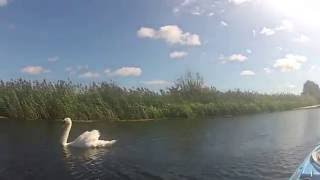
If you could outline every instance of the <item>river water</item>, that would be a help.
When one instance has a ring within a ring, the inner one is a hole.
[[[135,180],[152,179],[186,180],[201,179],[288,179],[305,157],[320,141],[320,109],[312,109],[308,110],[302,110],[241,116],[229,118],[222,118],[183,120],[166,120],[146,122],[106,123],[97,122],[93,123],[74,123],[70,135],[71,140],[87,130],[96,129],[100,130],[102,139],[118,139],[117,143],[112,148],[86,149],[63,148],[59,144],[62,124],[58,122],[18,122],[4,119],[0,121],[0,179],[105,179],[131,179]]]

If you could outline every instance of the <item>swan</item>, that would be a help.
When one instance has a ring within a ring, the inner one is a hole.
[[[73,141],[68,143],[67,141],[71,129],[72,123],[71,118],[66,118],[63,120],[64,124],[64,129],[61,141],[62,146],[66,147],[67,146],[82,148],[88,148],[101,147],[110,146],[116,142],[116,140],[107,141],[103,140],[99,140],[100,134],[98,130],[87,131],[82,134],[77,138]]]

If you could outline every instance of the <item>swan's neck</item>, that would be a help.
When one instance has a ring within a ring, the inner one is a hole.
[[[72,124],[68,124],[64,129],[61,139],[61,143],[64,147],[65,146],[69,144],[67,142],[68,138],[71,128]]]

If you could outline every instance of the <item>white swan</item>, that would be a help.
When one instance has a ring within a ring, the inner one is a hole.
[[[107,141],[103,140],[99,140],[100,134],[98,130],[87,131],[82,134],[77,138],[73,141],[68,143],[69,142],[67,142],[70,130],[71,130],[72,122],[70,118],[66,118],[63,120],[64,124],[64,131],[61,140],[61,144],[64,146],[69,146],[82,148],[101,147],[110,146],[116,142],[116,140]]]

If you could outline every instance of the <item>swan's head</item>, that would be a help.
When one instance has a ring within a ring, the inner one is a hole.
[[[65,125],[71,125],[72,123],[71,118],[65,118],[63,121]]]

